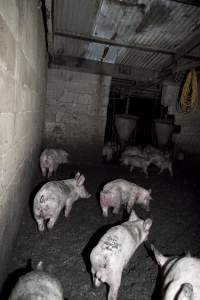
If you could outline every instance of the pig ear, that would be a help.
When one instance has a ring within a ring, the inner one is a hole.
[[[135,210],[132,210],[130,216],[129,217],[129,221],[134,221],[138,219],[138,217],[135,212]]]
[[[75,180],[77,181],[80,176],[80,172],[77,172],[75,175]]]
[[[194,295],[194,293],[192,284],[188,283],[184,283],[181,287],[178,298],[178,299],[182,300],[180,299],[193,299]]]
[[[83,184],[85,180],[85,176],[83,175],[79,176],[79,178],[75,181],[77,182],[77,186],[79,186],[83,185]]]
[[[154,246],[155,245],[151,244],[151,248],[154,253],[156,261],[157,261],[158,265],[162,267],[167,261],[168,260],[167,257],[163,256]]]
[[[147,231],[149,230],[152,225],[152,219],[149,218],[144,221],[144,225],[142,226],[144,226],[144,230]]]
[[[152,191],[152,190],[150,188],[148,191],[150,195]]]

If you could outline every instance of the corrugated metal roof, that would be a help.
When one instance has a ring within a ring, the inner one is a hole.
[[[141,44],[160,48],[175,49],[181,45],[184,41],[200,24],[200,7],[196,7],[168,0],[138,0],[138,3],[147,5],[143,11],[141,7],[133,6],[120,5],[119,1],[111,0],[66,0],[68,1],[55,0],[54,15],[54,30],[88,34],[104,38],[112,39],[114,35],[116,40],[122,43],[124,42]],[[104,62],[129,64],[130,65],[154,70],[161,67],[169,55],[162,54],[116,47],[111,46],[104,60]],[[55,53],[63,52],[68,55],[84,57],[95,60],[101,60],[106,45],[86,42],[60,37],[56,37],[54,41],[55,49]],[[193,50],[196,55],[196,50]]]

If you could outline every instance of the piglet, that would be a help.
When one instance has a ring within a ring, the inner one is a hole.
[[[96,287],[99,287],[102,282],[108,284],[109,286],[108,300],[116,300],[121,282],[122,272],[125,267],[136,250],[147,238],[152,224],[152,219],[141,220],[133,210],[130,215],[129,220],[125,222],[120,225],[113,227],[106,232],[100,240],[96,247],[93,249],[90,255],[91,267],[91,271],[93,279],[93,282]]]
[[[73,203],[80,198],[89,198],[91,195],[87,191],[84,185],[85,177],[78,172],[76,174],[74,179],[70,179],[58,181],[54,181],[48,182],[42,186],[42,187],[37,193],[34,199],[33,208],[34,216],[37,223],[39,231],[44,231],[44,226],[45,220],[49,220],[47,224],[47,228],[50,229],[53,227],[59,215],[61,210],[65,207],[65,217],[69,216]]]
[[[200,300],[200,259],[191,257],[190,253],[183,257],[176,257],[172,256],[168,257],[162,255],[152,244],[151,247],[154,253],[156,260],[158,264],[161,268],[162,282],[162,295],[161,300]]]
[[[160,154],[156,153],[158,154],[149,154],[149,158],[150,164],[154,164],[156,166],[160,169],[160,175],[165,169],[169,169],[168,170],[171,176],[173,176],[172,161],[170,157],[169,153],[164,154]]]
[[[20,300],[24,299],[24,300],[28,299],[41,300],[41,299],[46,300],[64,300],[63,288],[62,288],[61,284],[58,280],[58,279],[48,272],[44,271],[43,270],[42,262],[39,262],[36,268],[36,270],[30,272],[20,278],[13,290],[9,298],[9,300]]]
[[[142,170],[145,174],[147,178],[148,176],[148,170],[147,170],[151,162],[147,159],[143,157],[137,156],[127,155],[123,155],[121,159],[122,164],[126,165],[130,165],[130,172],[131,172],[136,168],[142,169]]]
[[[115,142],[108,142],[103,146],[102,151],[102,155],[103,159],[105,156],[106,162],[109,162],[114,158],[115,154],[119,151],[119,145]]]
[[[45,178],[46,174],[49,179],[50,175],[51,177],[54,171],[55,172],[60,164],[63,164],[68,162],[68,160],[69,152],[68,154],[65,150],[59,149],[53,149],[47,148],[41,153],[40,158],[40,166],[42,173]]]
[[[150,200],[153,198],[149,195],[151,194],[151,189],[149,190],[144,189],[144,188],[137,185],[136,184],[123,179],[116,179],[106,184],[100,194],[100,203],[104,217],[108,217],[108,211],[109,207],[113,207],[113,213],[116,214],[118,213],[121,206],[126,206],[128,214],[129,213],[130,213],[132,209],[134,204],[138,204],[148,211],[150,210]]]

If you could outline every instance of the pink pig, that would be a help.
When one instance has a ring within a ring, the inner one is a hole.
[[[116,179],[106,184],[100,194],[100,203],[104,217],[108,217],[108,211],[109,207],[113,207],[113,213],[116,214],[118,213],[121,206],[123,205],[127,207],[127,212],[130,213],[135,203],[136,204],[142,205],[148,212],[150,209],[150,200],[152,199],[150,195],[151,191],[152,190],[147,190],[137,185],[136,184],[123,179]]]
[[[97,288],[102,282],[108,284],[109,286],[108,300],[116,300],[117,298],[119,288],[121,284],[121,279],[123,270],[128,263],[130,259],[133,255],[138,247],[146,240],[147,240],[152,223],[151,219],[142,220],[136,215],[135,211],[132,211],[128,221],[125,222],[120,225],[113,227],[106,232],[100,240],[96,247],[92,251],[90,255],[91,267],[91,271],[93,278],[93,282]]]
[[[55,172],[60,164],[67,163],[69,154],[64,150],[60,149],[53,149],[47,148],[41,153],[40,160],[40,166],[42,173],[45,178],[46,174],[49,179],[50,175],[51,177],[54,171]]]
[[[58,181],[51,181],[46,183],[42,187],[37,193],[34,199],[33,208],[34,216],[37,223],[39,231],[44,231],[45,227],[44,224],[46,219],[47,221],[48,219],[47,228],[50,229],[53,227],[62,209],[65,208],[65,217],[69,217],[68,216],[72,208],[73,203],[80,198],[88,198],[91,196],[86,190],[84,185],[85,177],[78,172],[76,174],[74,179],[70,179]]]
[[[189,254],[183,257],[177,257],[173,256],[167,257],[163,255],[152,245],[151,246],[154,253],[156,260],[158,264],[161,268],[161,274],[163,279],[162,282],[162,295],[161,300],[200,300],[200,259],[193,257]]]

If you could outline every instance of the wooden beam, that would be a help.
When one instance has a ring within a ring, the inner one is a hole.
[[[50,68],[61,68],[73,70],[83,72],[104,75],[124,79],[146,81],[150,81],[155,82],[158,76],[157,72],[151,70],[145,69],[136,68],[129,65],[118,64],[114,64],[102,62],[86,59],[76,57],[62,56],[54,57],[50,65]]]
[[[75,39],[82,40],[90,42],[92,42],[100,44],[109,45],[113,46],[126,48],[130,49],[134,49],[144,51],[169,55],[174,55],[177,53],[173,50],[170,50],[162,48],[154,47],[133,43],[131,44],[121,43],[114,40],[97,37],[93,36],[85,35],[77,33],[65,32],[55,32],[54,34],[58,36],[62,36],[62,37]],[[200,60],[200,56],[198,56],[184,55],[184,58],[187,58],[193,60]]]

